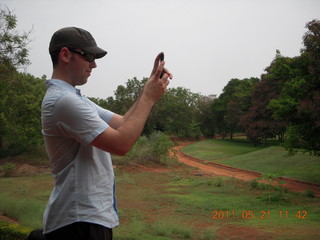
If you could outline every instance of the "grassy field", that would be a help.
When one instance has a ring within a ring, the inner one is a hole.
[[[237,239],[241,240],[270,239],[281,240],[290,239],[320,239],[320,200],[307,193],[302,194],[292,193],[279,187],[273,187],[254,181],[246,182],[232,178],[202,175],[198,170],[182,164],[172,163],[168,166],[161,166],[149,165],[140,167],[136,164],[128,165],[118,165],[115,169],[117,184],[117,196],[120,221],[120,226],[114,229],[114,240],[182,240],[186,239],[203,240],[219,239],[224,240]],[[0,212],[18,220],[21,225],[33,228],[42,228],[42,215],[53,185],[53,178],[49,175],[36,175],[38,176],[0,178]],[[251,166],[249,159],[259,159],[261,165],[269,165],[268,159],[272,156],[279,156],[288,157],[285,152],[276,147],[260,148],[255,148],[244,142],[205,141],[200,143],[190,145],[192,151],[197,152],[208,159],[212,159],[221,163],[228,161],[235,165],[237,161],[242,162],[242,166]],[[268,172],[272,172],[276,167],[283,168],[279,160],[274,162]],[[216,156],[212,148],[213,144],[219,151]],[[296,171],[292,171],[293,176],[298,176]]]
[[[277,146],[259,147],[255,147],[245,141],[215,140],[215,139],[196,143],[187,146],[182,149],[183,152],[194,157],[231,166],[260,172],[266,174],[272,174],[276,176],[290,177],[309,182],[320,183],[320,158],[306,154],[298,153],[292,156],[288,155],[287,151],[282,148]]]
[[[318,239],[320,235],[320,210],[318,198],[311,198],[301,194],[288,193],[280,189],[274,189],[270,187],[256,188],[252,182],[245,182],[231,178],[198,176],[195,169],[180,165],[170,170],[160,169],[140,170],[135,168],[125,167],[116,168],[118,205],[121,225],[114,229],[114,239],[160,240],[177,239],[233,239],[234,235],[241,239],[309,239]],[[19,219],[20,224],[34,228],[41,228],[41,220],[43,211],[52,186],[52,178],[48,174],[29,177],[0,178],[0,210],[8,215]]]

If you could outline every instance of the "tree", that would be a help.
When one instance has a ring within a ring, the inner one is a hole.
[[[29,51],[28,51],[27,47],[30,42],[29,37],[31,31],[22,33],[18,33],[15,29],[17,26],[17,19],[15,15],[7,8],[0,6],[0,64],[4,64],[8,66],[12,66],[18,68],[25,66],[29,64],[28,55]]]
[[[149,135],[155,131],[161,131],[181,137],[196,137],[201,135],[200,127],[196,117],[196,108],[197,102],[201,95],[192,93],[190,90],[180,87],[176,88],[169,88],[160,101],[155,104],[150,114],[143,132],[144,135]],[[118,86],[114,97],[110,97],[105,100],[102,99],[90,98],[95,102],[101,106],[114,112],[121,114],[125,114],[133,104],[134,102],[139,96],[147,80],[147,77],[139,81],[136,77],[128,80],[125,85]]]
[[[179,137],[199,137],[201,133],[199,124],[196,118],[196,107],[200,94],[193,93],[188,89],[181,87],[176,88],[170,88],[161,99],[154,107],[151,112],[147,124],[151,125],[153,129],[163,131],[169,134],[172,134]]]
[[[215,130],[213,122],[213,114],[212,107],[213,103],[216,99],[216,95],[211,95],[207,96],[200,96],[196,104],[195,109],[195,116],[196,120],[198,123],[202,134],[207,137],[213,137],[215,134]]]
[[[313,20],[306,24],[308,30],[303,38],[304,47],[301,51],[301,56],[290,59],[290,71],[293,73],[283,85],[279,98],[271,101],[269,107],[274,113],[274,118],[288,122],[289,126],[286,133],[285,147],[291,152],[296,151],[293,149],[304,149],[316,155],[320,155],[320,101],[320,20]]]
[[[107,99],[93,98],[89,98],[92,100],[100,106],[109,110],[115,112],[119,114],[125,114],[138,98],[148,78],[143,78],[142,80],[138,80],[135,76],[133,79],[128,79],[128,80],[125,85],[119,85],[115,91],[114,92],[115,97],[108,97]]]
[[[16,69],[29,64],[27,44],[29,43],[28,34],[20,34],[15,31],[17,20],[10,10],[1,8],[0,11],[0,92],[1,96],[0,103],[0,157],[18,154],[27,150],[32,146],[42,144],[41,126],[40,119],[40,107],[45,88],[43,79],[36,78],[28,74],[19,73]]]
[[[43,79],[36,78],[29,74],[25,74],[14,71],[4,79],[1,76],[0,89],[1,94],[0,107],[0,130],[1,134],[0,141],[0,157],[18,154],[28,150],[34,146],[42,145],[43,141],[41,130],[41,104],[45,91],[45,85]],[[0,69],[6,68],[3,64]]]
[[[266,74],[261,75],[261,81],[255,84],[252,96],[252,105],[246,114],[243,115],[240,120],[240,124],[249,140],[256,144],[263,142],[265,143],[268,138],[273,138],[277,137],[282,140],[286,125],[285,121],[279,120],[275,120],[273,116],[273,111],[268,107],[271,100],[278,98],[282,88],[283,84],[295,74],[290,65],[292,59],[281,56],[280,52],[278,50],[276,56],[270,66],[266,68]]]
[[[242,80],[238,79],[231,79],[228,83],[224,88],[222,93],[217,100],[214,101],[212,106],[213,112],[213,123],[216,129],[216,132],[220,133],[224,138],[228,133],[231,139],[233,138],[233,134],[237,131],[240,130],[238,126],[240,118],[249,108],[251,104],[251,98],[253,87],[259,80],[258,78],[246,78]]]

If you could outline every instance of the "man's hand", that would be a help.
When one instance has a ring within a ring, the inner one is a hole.
[[[170,83],[169,78],[172,79],[173,77],[171,73],[165,68],[164,69],[165,63],[165,61],[161,61],[161,55],[164,53],[159,53],[154,62],[154,64],[153,69],[149,78],[144,88],[142,95],[144,95],[146,98],[154,103],[158,101],[164,93],[166,90],[169,83]],[[162,70],[164,72],[163,76],[160,78]]]
[[[92,141],[91,144],[96,147],[108,152],[119,155],[125,155],[130,150],[137,140],[139,138],[152,107],[161,97],[164,93],[169,83],[169,78],[172,79],[172,75],[168,70],[164,68],[165,62],[160,60],[161,52],[156,58],[154,62],[154,66],[150,77],[145,85],[142,93],[137,101],[123,117],[119,115],[115,114],[109,123],[109,127]],[[161,71],[164,70],[164,75],[160,78]]]

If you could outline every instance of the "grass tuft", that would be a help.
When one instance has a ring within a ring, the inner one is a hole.
[[[34,228],[34,229],[38,228],[42,228],[42,216],[44,211],[45,205],[45,204],[39,202],[31,199],[14,199],[14,200],[6,194],[1,193],[0,196],[0,200],[1,212],[6,215],[19,220],[19,223],[24,226]]]
[[[163,219],[156,221],[152,226],[152,234],[158,236],[170,237],[174,237],[184,239],[190,239],[192,236],[192,232],[191,228],[181,224],[169,219]]]

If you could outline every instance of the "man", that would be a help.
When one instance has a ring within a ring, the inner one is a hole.
[[[53,70],[52,79],[47,81],[47,91],[42,104],[42,130],[48,155],[52,166],[52,173],[55,179],[55,186],[52,192],[44,214],[44,232],[46,239],[71,240],[75,239],[94,240],[112,239],[112,228],[119,224],[116,203],[114,174],[110,154],[125,155],[139,138],[152,107],[163,95],[169,82],[168,78],[172,79],[172,75],[164,67],[165,63],[161,59],[163,52],[156,57],[151,75],[146,84],[139,98],[124,116],[113,113],[98,106],[82,95],[75,86],[85,84],[93,69],[97,67],[95,59],[104,57],[108,52],[98,47],[93,37],[88,31],[74,27],[62,28],[54,33],[50,42],[49,50],[53,64]]]

